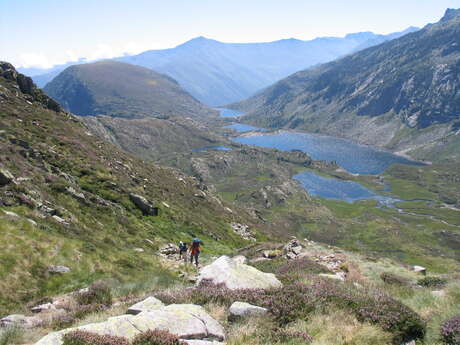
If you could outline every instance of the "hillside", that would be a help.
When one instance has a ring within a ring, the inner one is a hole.
[[[0,226],[0,314],[10,313],[31,300],[84,287],[89,283],[102,277],[122,282],[153,284],[174,280],[177,276],[163,268],[156,255],[158,248],[170,241],[189,240],[193,236],[200,236],[206,244],[206,255],[227,252],[248,242],[232,231],[231,222],[247,224],[256,232],[257,220],[231,204],[233,210],[207,190],[205,184],[176,170],[147,163],[92,135],[86,125],[75,116],[60,109],[59,105],[34,86],[30,78],[17,73],[10,64],[1,62],[0,67]],[[51,266],[69,266],[70,273],[53,275]],[[151,205],[159,208],[159,216],[152,216]]]
[[[176,115],[190,117],[203,117],[213,115],[215,111],[203,105],[182,89],[176,81],[171,78],[142,67],[114,61],[101,61],[96,63],[76,65],[68,67],[49,83],[44,90],[47,94],[56,100],[66,109],[77,115],[108,115],[128,118],[151,117],[159,117],[167,115]]]
[[[460,136],[457,135],[460,124],[460,88],[459,83],[460,61],[460,21],[459,10],[448,10],[444,18],[438,23],[427,26],[421,30],[320,66],[294,74],[251,98],[233,106],[248,113],[243,121],[270,128],[293,128],[345,137],[367,144],[382,146],[392,150],[407,153],[417,158],[432,159],[459,158]]]

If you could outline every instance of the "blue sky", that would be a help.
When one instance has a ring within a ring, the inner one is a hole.
[[[343,36],[347,33],[365,31],[384,33],[400,31],[409,26],[421,26],[439,20],[446,8],[460,8],[460,0],[242,0],[0,0],[0,59],[12,62],[18,67],[40,66],[45,67],[84,57],[90,60],[137,53],[150,49],[160,49],[173,47],[194,37],[203,36],[226,42],[261,42],[293,37],[306,40],[322,36]]]

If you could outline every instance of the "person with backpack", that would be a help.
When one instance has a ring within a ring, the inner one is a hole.
[[[180,241],[179,246],[179,260],[185,259],[183,260],[186,261],[187,261],[187,254],[186,256],[187,250],[187,244],[182,241]]]
[[[195,264],[198,268],[199,262],[199,258],[202,241],[199,239],[195,237],[192,241],[190,248],[190,263],[193,263],[193,260],[195,260]]]

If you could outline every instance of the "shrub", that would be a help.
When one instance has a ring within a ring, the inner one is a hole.
[[[164,330],[151,330],[142,333],[136,336],[132,342],[132,345],[181,345],[186,343],[180,341],[178,337]]]
[[[64,314],[59,314],[52,318],[50,326],[55,330],[59,330],[63,329],[68,328],[75,322],[75,317],[70,314],[66,313]]]
[[[301,258],[297,259],[291,260],[274,271],[283,283],[292,283],[298,281],[303,277],[309,274],[330,273],[330,271],[325,267],[307,258]]]
[[[297,339],[302,341],[302,343],[312,342],[312,337],[307,333],[302,331],[298,331],[290,330],[279,328],[280,329],[276,329],[272,332],[272,336],[273,341],[277,342],[281,342],[283,343],[288,342],[293,339]]]
[[[394,285],[405,286],[409,285],[409,283],[408,279],[405,278],[395,274],[388,272],[382,272],[380,276],[381,280],[387,284]]]
[[[86,305],[79,305],[73,312],[73,316],[78,319],[80,319],[89,314],[101,311],[107,308],[105,307],[107,306],[100,304],[90,304]]]
[[[441,326],[440,332],[441,334],[441,338],[444,344],[449,345],[460,345],[460,315],[451,318],[445,321]]]
[[[441,288],[445,286],[448,280],[443,278],[430,276],[429,277],[425,277],[418,280],[417,283],[419,285],[429,288]]]
[[[81,305],[100,304],[98,305],[109,306],[112,304],[112,295],[110,287],[106,283],[102,282],[97,282],[88,287],[87,291],[80,292],[76,294],[75,298],[77,302]]]
[[[76,330],[68,333],[63,336],[63,345],[129,345],[129,342],[126,338],[109,335],[101,335],[94,333],[80,330]]]
[[[12,326],[8,326],[2,329],[0,329],[0,345],[7,345],[14,344],[17,339],[21,337],[22,331],[22,329],[18,326],[14,325]]]

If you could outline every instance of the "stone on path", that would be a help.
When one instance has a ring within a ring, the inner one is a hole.
[[[202,268],[200,271],[197,281],[197,286],[202,282],[211,282],[215,284],[224,284],[229,289],[261,289],[278,288],[282,287],[282,283],[278,280],[274,274],[270,273],[264,273],[253,267],[248,265],[236,262],[227,256],[222,256],[209,265]]]
[[[136,315],[142,312],[147,312],[156,310],[164,307],[164,305],[161,301],[154,297],[148,297],[148,298],[129,307],[127,313],[130,314]]]
[[[230,316],[229,314],[229,319],[232,321],[236,320],[239,318],[253,316],[258,316],[266,314],[269,311],[265,308],[261,307],[249,304],[249,303],[242,302],[236,301],[230,306],[229,310]]]

